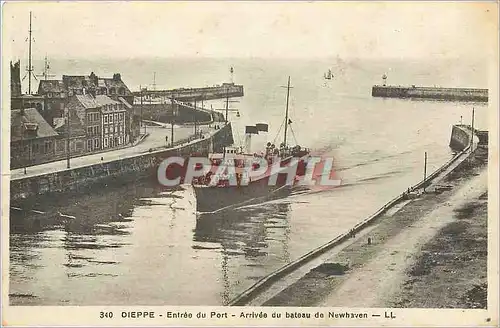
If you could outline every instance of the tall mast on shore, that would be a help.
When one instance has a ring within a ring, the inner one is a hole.
[[[28,94],[31,94],[31,81],[32,75],[36,80],[36,78],[33,73],[32,58],[32,13],[30,10],[29,30],[29,54],[27,71],[28,79]]]
[[[153,87],[153,91],[156,91],[156,72],[154,72],[153,78],[153,82],[152,87]]]

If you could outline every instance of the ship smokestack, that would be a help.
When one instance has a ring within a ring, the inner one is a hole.
[[[251,135],[254,134],[258,134],[258,130],[256,126],[246,126],[245,131],[245,145],[246,151],[247,153],[251,153]]]
[[[246,153],[250,154],[252,153],[251,150],[251,134],[245,134],[245,149]]]

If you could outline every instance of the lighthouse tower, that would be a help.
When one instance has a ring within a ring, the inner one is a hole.
[[[230,83],[233,84],[234,82],[234,70],[232,66],[230,68]]]
[[[383,82],[383,86],[386,86],[387,79],[387,75],[384,73],[382,77]]]

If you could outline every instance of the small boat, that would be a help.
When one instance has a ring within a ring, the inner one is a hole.
[[[198,212],[212,212],[225,209],[229,207],[250,205],[252,202],[259,201],[263,199],[268,200],[285,197],[290,193],[293,186],[300,176],[305,176],[307,162],[310,153],[309,149],[297,145],[292,147],[287,144],[287,133],[289,126],[292,122],[288,115],[288,109],[290,86],[290,78],[289,76],[287,91],[287,102],[285,116],[284,140],[278,149],[274,144],[268,142],[265,151],[260,154],[249,152],[245,153],[240,149],[226,148],[222,154],[211,154],[209,158],[213,164],[211,170],[204,176],[192,183],[195,193]],[[268,162],[266,173],[254,178],[248,176],[248,170],[244,167],[250,163],[255,171],[263,159]],[[286,176],[287,167],[293,158],[298,158],[295,178],[291,179]],[[222,163],[233,168],[234,176],[216,172]],[[248,137],[260,128],[267,130],[267,124],[258,124],[247,128],[246,133]],[[281,168],[277,170],[272,170],[272,166],[276,164],[279,159]],[[270,180],[276,182],[270,184]]]
[[[330,68],[327,73],[324,74],[324,78],[328,80],[331,80],[333,78],[333,74]]]

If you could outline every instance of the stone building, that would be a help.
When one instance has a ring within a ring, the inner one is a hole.
[[[90,75],[63,75],[61,80],[42,80],[39,85],[38,94],[46,99],[46,109],[44,117],[50,122],[62,116],[66,105],[69,101],[69,98],[75,96],[90,95],[95,98],[97,96],[106,96],[118,102],[123,103],[125,108],[128,112],[126,121],[129,126],[132,115],[133,94],[122,80],[120,73],[115,73],[112,78],[105,78],[99,77],[92,72]]]
[[[16,109],[11,111],[11,168],[16,168],[29,166],[44,163],[53,160],[56,153],[55,147],[59,137],[58,133],[46,122],[36,108],[28,108],[26,109]]]
[[[103,149],[122,147],[128,144],[130,139],[130,119],[126,119],[129,115],[128,108],[126,108],[123,102],[114,100],[105,95],[98,95],[94,98],[100,107],[102,118],[102,145]]]
[[[84,143],[85,152],[91,152],[122,147],[128,144],[130,139],[130,127],[127,123],[128,112],[123,102],[114,100],[105,95],[98,95],[94,96],[83,90],[83,94],[79,94],[70,96],[66,106],[67,112],[74,112],[79,119],[81,124],[84,128],[85,139]]]
[[[20,66],[20,60],[18,60],[18,61],[14,63],[10,62],[11,77],[11,88],[10,86],[11,93],[11,97],[17,97],[21,95],[22,93],[21,87]]]

